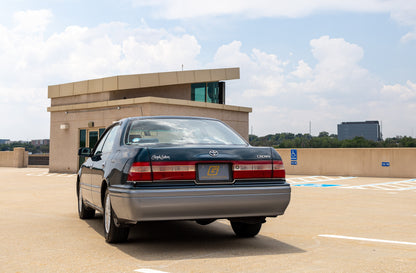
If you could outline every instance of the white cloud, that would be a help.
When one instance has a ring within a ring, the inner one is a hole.
[[[99,25],[92,28],[77,26],[70,26],[61,32],[46,36],[48,25],[53,17],[49,10],[29,11],[14,13],[14,26],[8,27],[0,24],[0,94],[1,100],[0,115],[3,128],[14,128],[2,130],[2,138],[46,138],[49,134],[49,114],[45,111],[48,104],[47,93],[47,86],[49,85],[100,77],[127,74],[144,73],[158,71],[180,70],[182,63],[186,69],[200,68],[197,58],[201,47],[195,37],[186,33],[172,34],[163,29],[154,29],[144,25],[137,27],[132,27],[127,24],[116,22]],[[17,124],[30,124],[42,124],[47,126],[34,127],[30,130]],[[16,125],[11,124],[10,117],[16,120]]]
[[[410,32],[409,32],[402,37],[400,41],[403,43],[410,42],[408,41],[416,40],[416,27],[415,30]]]
[[[34,32],[38,33],[44,31],[51,20],[53,16],[51,10],[29,10],[25,11],[21,11],[14,13],[13,18],[16,26],[14,30],[18,32],[32,33]]]
[[[406,85],[397,84],[393,85],[384,85],[381,91],[381,95],[388,101],[395,100],[399,100],[403,102],[406,102],[410,104],[415,104],[416,102],[416,83],[410,82],[412,81],[408,81],[407,80]]]
[[[298,60],[298,65],[295,71],[291,72],[292,75],[302,80],[306,80],[311,78],[313,70],[312,69],[305,61],[301,60],[299,62]]]
[[[47,92],[48,85],[114,75],[180,70],[182,63],[186,69],[197,69],[205,67],[241,67],[241,80],[227,82],[227,104],[231,104],[254,107],[250,118],[257,135],[286,131],[295,132],[307,132],[311,120],[314,135],[322,131],[336,132],[336,124],[343,121],[368,120],[384,120],[386,134],[401,134],[409,122],[415,124],[416,118],[415,83],[385,85],[359,64],[365,53],[360,46],[338,38],[323,36],[310,41],[311,52],[317,63],[313,65],[301,59],[297,61],[292,54],[290,62],[276,55],[254,48],[245,53],[239,40],[219,47],[211,63],[201,64],[198,59],[201,48],[199,41],[183,29],[174,29],[172,33],[164,29],[151,28],[144,22],[137,28],[121,22],[113,22],[92,27],[70,26],[60,32],[46,36],[48,25],[54,17],[49,10],[15,13],[15,25],[8,27],[0,25],[0,110],[3,138],[48,138],[49,114],[45,111],[48,105]],[[28,25],[25,15],[33,23]]]
[[[296,18],[306,16],[316,12],[327,11],[343,11],[366,12],[388,12],[391,3],[381,0],[366,0],[360,1],[340,0],[336,1],[330,0],[317,0],[313,1],[303,0],[282,0],[278,1],[272,0],[243,1],[239,0],[230,0],[226,1],[216,0],[207,1],[199,0],[160,0],[156,1],[136,0],[132,0],[133,4],[139,6],[150,6],[155,8],[154,15],[170,19],[179,19],[194,18],[203,16],[234,15],[238,14],[249,18],[268,17],[283,17]]]
[[[139,0],[131,0],[133,4],[140,7],[145,6],[152,8],[153,16],[170,19],[193,19],[203,17],[228,16],[236,15],[248,18],[279,17],[288,18],[298,18],[325,12],[349,12],[372,13],[389,13],[392,19],[403,25],[416,27],[416,3],[412,0],[363,0],[359,1],[351,0],[316,0],[312,1],[308,0],[259,0],[255,1],[227,0],[229,1],[217,0],[206,1],[204,0],[159,0],[155,1]],[[402,41],[405,42],[414,37],[416,31],[412,31],[403,36]]]
[[[311,51],[317,62],[313,67],[301,59],[293,66],[273,55],[257,50],[252,50],[249,54],[241,51],[242,43],[235,41],[218,49],[215,61],[211,66],[217,66],[226,57],[229,64],[241,66],[241,78],[238,83],[230,82],[230,86],[227,90],[227,97],[232,99],[232,104],[254,107],[250,119],[255,134],[262,135],[278,132],[285,132],[304,133],[308,132],[309,121],[312,121],[312,132],[315,136],[321,131],[336,133],[337,124],[343,121],[379,120],[384,122],[384,130],[385,136],[393,136],[397,134],[407,134],[407,123],[416,121],[416,84],[410,81],[403,85],[385,85],[359,64],[365,53],[360,46],[348,42],[343,39],[324,36],[310,41]]]

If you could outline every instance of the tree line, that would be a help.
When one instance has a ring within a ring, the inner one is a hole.
[[[30,153],[34,154],[38,154],[49,153],[49,145],[33,145],[32,143],[20,142],[14,142],[10,144],[1,144],[0,147],[0,151],[14,151],[12,150],[16,147],[23,147],[27,151]]]
[[[249,135],[249,141],[252,146],[272,146],[276,148],[362,148],[405,147],[416,147],[416,139],[408,136],[398,136],[379,141],[374,141],[368,140],[362,137],[355,137],[354,139],[346,140],[338,140],[337,135],[326,132],[320,132],[318,136],[312,136],[308,134],[279,133],[266,135],[261,137],[254,135]]]

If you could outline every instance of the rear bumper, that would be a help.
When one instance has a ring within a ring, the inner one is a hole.
[[[289,184],[280,184],[282,185],[264,186],[242,186],[203,188],[148,189],[135,189],[123,187],[110,187],[109,189],[112,206],[115,213],[120,220],[139,221],[180,220],[202,219],[213,218],[218,219],[223,218],[246,217],[264,216],[271,217],[283,214],[289,203],[290,199],[291,189]]]

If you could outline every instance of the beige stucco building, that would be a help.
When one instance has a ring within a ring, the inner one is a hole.
[[[248,140],[248,118],[252,108],[225,105],[225,81],[241,78],[239,68],[218,69],[183,71],[117,76],[49,86],[48,91],[48,96],[51,100],[51,106],[47,109],[51,113],[50,136],[50,172],[76,172],[82,159],[77,156],[78,147],[92,147],[97,141],[99,136],[112,122],[126,117],[137,116],[171,115],[198,116],[210,117],[220,119],[232,127]]]

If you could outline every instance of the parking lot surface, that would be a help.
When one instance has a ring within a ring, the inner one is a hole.
[[[269,218],[256,238],[242,239],[236,238],[228,222],[223,220],[204,226],[188,221],[141,223],[132,228],[128,243],[112,245],[105,243],[103,236],[102,217],[98,214],[94,219],[85,221],[78,218],[75,185],[76,175],[47,173],[47,169],[26,169],[0,168],[0,272],[140,272],[145,273],[172,272],[416,272],[416,179],[370,178],[323,176],[287,176],[288,181],[292,184],[292,200],[284,216]]]

